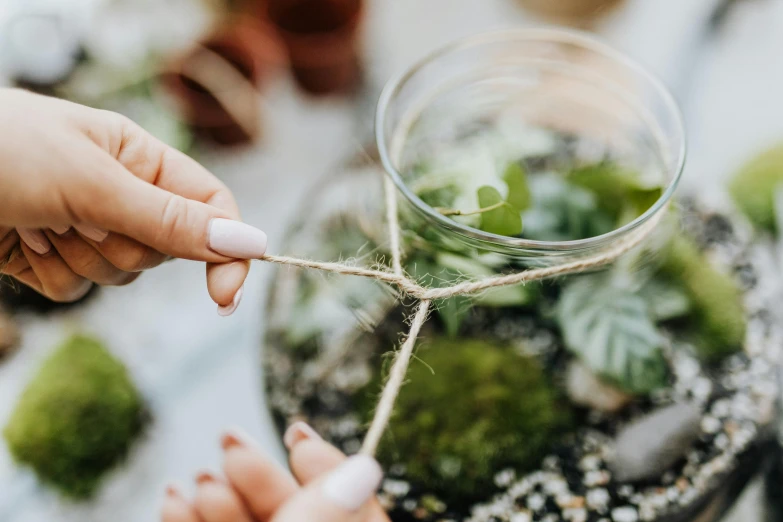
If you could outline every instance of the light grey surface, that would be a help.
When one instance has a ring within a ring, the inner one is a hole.
[[[0,520],[5,522],[74,521],[86,522],[155,520],[163,486],[173,479],[190,491],[192,474],[201,467],[219,467],[218,435],[224,427],[238,424],[281,457],[279,442],[263,412],[259,351],[270,266],[254,265],[241,308],[230,318],[219,318],[204,286],[203,266],[178,260],[151,272],[129,287],[105,290],[98,300],[82,310],[44,319],[26,318],[24,346],[18,355],[0,367],[0,424],[4,423],[22,387],[39,363],[68,330],[86,329],[102,336],[128,365],[153,405],[155,422],[147,440],[140,444],[127,465],[115,472],[94,502],[79,506],[65,503],[12,465],[4,449],[0,449]],[[783,1],[755,0],[742,4],[703,54],[693,54],[703,26],[717,0],[632,0],[600,25],[600,34],[662,76],[688,103],[685,110],[691,143],[685,186],[714,188],[741,160],[767,141],[783,137],[783,66],[778,55],[783,46]],[[267,133],[262,145],[250,150],[212,152],[199,158],[235,191],[246,220],[269,232],[271,252],[280,252],[284,230],[308,187],[345,157],[361,149],[373,116],[369,102],[359,111],[345,102],[313,101],[296,94],[286,77],[271,84],[265,105]],[[511,0],[458,1],[454,0],[373,0],[368,2],[367,49],[369,56],[369,97],[375,96],[385,79],[432,49],[461,36],[492,28],[527,26],[536,23]],[[751,520],[753,515],[743,510],[736,519]]]

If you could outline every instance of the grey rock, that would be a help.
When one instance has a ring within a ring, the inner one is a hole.
[[[700,434],[701,408],[695,403],[678,403],[657,410],[636,420],[624,428],[617,436],[614,442],[613,455],[609,465],[615,479],[624,482],[630,482],[658,477],[679,459],[685,455]]]

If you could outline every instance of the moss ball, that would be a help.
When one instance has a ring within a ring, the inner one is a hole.
[[[689,295],[693,305],[692,321],[689,323],[701,357],[706,360],[717,360],[740,350],[744,343],[747,325],[741,290],[739,286],[732,276],[718,270],[691,240],[682,235],[677,235],[672,240],[663,260],[662,271],[673,280],[681,284]]]
[[[757,228],[775,231],[775,212],[774,199],[776,190],[783,187],[783,144],[779,144],[760,154],[745,164],[734,177],[729,186],[730,193],[737,205]]]
[[[426,343],[419,351],[409,370],[407,384],[402,388],[389,429],[379,448],[378,459],[386,466],[404,463],[407,479],[457,508],[484,497],[493,487],[493,478],[497,472],[510,467],[522,472],[537,467],[546,453],[571,424],[570,411],[560,403],[558,394],[546,377],[538,361],[515,353],[511,348],[479,340],[457,340],[438,338]],[[380,387],[380,379],[371,384],[373,393],[366,396],[368,418]]]
[[[76,336],[68,340],[48,358],[24,391],[4,431],[11,452],[17,462],[31,467],[42,481],[55,487],[66,496],[78,499],[89,497],[95,492],[103,475],[126,455],[132,443],[141,433],[146,417],[144,402],[122,363],[115,359],[101,343],[88,337]]]

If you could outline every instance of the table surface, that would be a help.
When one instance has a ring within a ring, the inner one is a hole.
[[[72,521],[86,522],[155,520],[164,485],[173,480],[189,491],[195,470],[220,466],[218,438],[224,427],[239,426],[259,440],[262,446],[282,460],[282,449],[265,413],[260,358],[265,303],[271,267],[254,264],[241,308],[230,318],[219,318],[205,288],[202,264],[176,261],[149,272],[129,287],[104,290],[95,302],[73,311],[46,317],[23,317],[24,339],[21,352],[0,366],[0,424],[4,424],[20,392],[40,362],[69,331],[87,331],[106,339],[112,350],[125,361],[153,407],[154,423],[145,440],[137,446],[128,462],[113,473],[94,501],[83,505],[65,502],[12,464],[4,447],[0,446],[0,520],[5,522]],[[783,47],[783,0],[745,0],[734,6],[724,23],[710,30],[709,20],[720,0],[631,0],[596,26],[597,33],[662,77],[682,104],[689,134],[689,157],[682,189],[721,199],[721,182],[748,156],[783,137],[783,63],[778,55]],[[427,0],[369,0],[365,36],[368,59],[367,90],[360,102],[313,100],[298,94],[288,78],[278,78],[268,89],[264,103],[266,134],[262,143],[252,149],[205,152],[198,158],[235,191],[246,221],[268,232],[271,252],[280,252],[285,230],[309,185],[369,142],[374,100],[386,79],[432,49],[461,36],[494,28],[539,25],[512,0]],[[744,520],[758,518],[752,507],[759,503],[757,487],[733,517]]]

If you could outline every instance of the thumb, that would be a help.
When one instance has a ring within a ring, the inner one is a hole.
[[[300,522],[304,521],[321,522],[364,522],[369,514],[370,502],[382,480],[383,474],[379,465],[373,458],[362,455],[356,455],[347,459],[335,469],[321,479],[309,485],[288,500],[276,513],[271,522]]]
[[[76,211],[80,218],[93,225],[128,236],[167,255],[180,258],[219,263],[239,258],[246,259],[261,257],[266,250],[267,236],[260,230],[231,218],[227,211],[212,205],[180,196],[136,177],[115,161],[111,160],[104,165],[106,175],[82,192],[83,197],[89,194]]]

